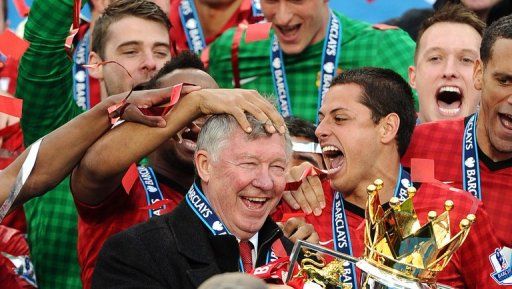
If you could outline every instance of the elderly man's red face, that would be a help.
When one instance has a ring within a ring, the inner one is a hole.
[[[212,159],[211,155],[208,156],[208,168],[209,176],[207,180],[203,179],[203,188],[207,197],[213,208],[227,228],[236,236],[241,239],[248,239],[259,231],[270,212],[276,205],[280,199],[285,185],[285,178],[286,158],[284,137],[278,134],[260,137],[250,141],[244,132],[238,126],[220,150],[216,159]]]

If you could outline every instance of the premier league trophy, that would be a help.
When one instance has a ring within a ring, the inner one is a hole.
[[[460,230],[452,236],[450,228],[450,212],[454,205],[452,201],[446,200],[444,208],[444,212],[439,215],[434,211],[429,211],[427,223],[421,226],[414,208],[412,200],[416,192],[414,187],[408,187],[408,198],[401,202],[398,198],[394,197],[389,202],[390,207],[385,210],[380,203],[379,194],[383,184],[381,180],[376,180],[373,185],[367,186],[368,198],[366,210],[365,245],[365,255],[360,259],[304,242],[298,242],[293,250],[287,279],[300,278],[304,279],[304,289],[315,288],[323,289],[340,288],[345,289],[354,287],[343,281],[344,272],[351,263],[355,263],[358,268],[362,270],[361,280],[359,288],[366,289],[386,289],[390,288],[411,289],[421,289],[452,288],[448,286],[435,283],[437,274],[445,268],[454,252],[462,245],[470,230],[471,225],[475,220],[475,215],[470,214],[459,222]]]

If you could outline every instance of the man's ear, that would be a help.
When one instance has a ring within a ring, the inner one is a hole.
[[[89,68],[89,75],[99,80],[103,80],[103,66],[101,65],[96,65],[103,61],[101,57],[95,52],[91,51],[89,55],[89,64],[91,65],[95,65],[91,68]]]
[[[387,144],[395,140],[400,124],[400,120],[399,116],[395,113],[391,113],[386,116],[380,121],[381,128],[380,132],[381,142]]]
[[[474,71],[473,75],[474,85],[475,89],[480,90],[482,90],[483,84],[483,64],[481,60],[479,58],[475,63],[474,67]]]
[[[207,151],[203,150],[199,150],[195,153],[194,157],[194,161],[197,172],[202,181],[206,183],[208,182],[211,176],[211,164],[212,160],[211,156]]]
[[[416,85],[415,78],[416,77],[415,72],[415,66],[409,66],[408,70],[409,86],[410,84],[411,88],[416,89]]]

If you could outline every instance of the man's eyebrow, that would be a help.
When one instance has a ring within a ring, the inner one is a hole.
[[[464,50],[463,48],[461,52],[464,53],[468,53],[478,55],[479,52],[477,50],[465,48]]]
[[[142,43],[139,41],[132,40],[134,41],[128,41],[120,44],[117,48],[119,49],[128,46],[135,45],[139,45]],[[163,42],[157,42],[153,44],[153,47],[156,47],[163,46],[167,48],[171,47],[170,46],[169,43]]]
[[[425,50],[424,53],[427,53],[439,51],[444,51],[444,48],[436,46],[437,47],[431,47]]]
[[[508,80],[512,79],[512,74],[504,72],[495,72],[491,75],[495,78],[504,78]]]
[[[337,107],[335,108],[334,108],[327,112],[327,114],[332,114],[337,112],[341,110],[344,111],[348,111],[350,110],[344,107]],[[319,111],[318,114],[318,116],[324,116],[324,113]]]
[[[165,46],[166,48],[170,48],[170,44],[165,42],[157,42],[153,44],[153,47]]]
[[[119,45],[118,45],[117,49],[119,49],[127,46],[136,45],[140,45],[140,41],[137,41],[133,40],[135,41],[130,41],[124,42]]]

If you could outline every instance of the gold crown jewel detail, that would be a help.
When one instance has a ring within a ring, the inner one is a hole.
[[[461,220],[459,226],[460,230],[452,236],[450,228],[450,212],[454,206],[453,201],[449,200],[445,201],[443,212],[429,211],[426,224],[422,226],[419,221],[413,205],[413,199],[417,190],[412,186],[408,188],[408,198],[401,202],[396,196],[390,199],[388,209],[383,209],[379,197],[379,192],[383,186],[383,181],[379,179],[367,187],[368,198],[366,212],[365,244],[366,248],[364,258],[370,263],[379,268],[410,280],[431,283],[435,282],[436,276],[448,263],[452,255],[461,245],[469,233],[471,225],[477,218],[472,214]]]

